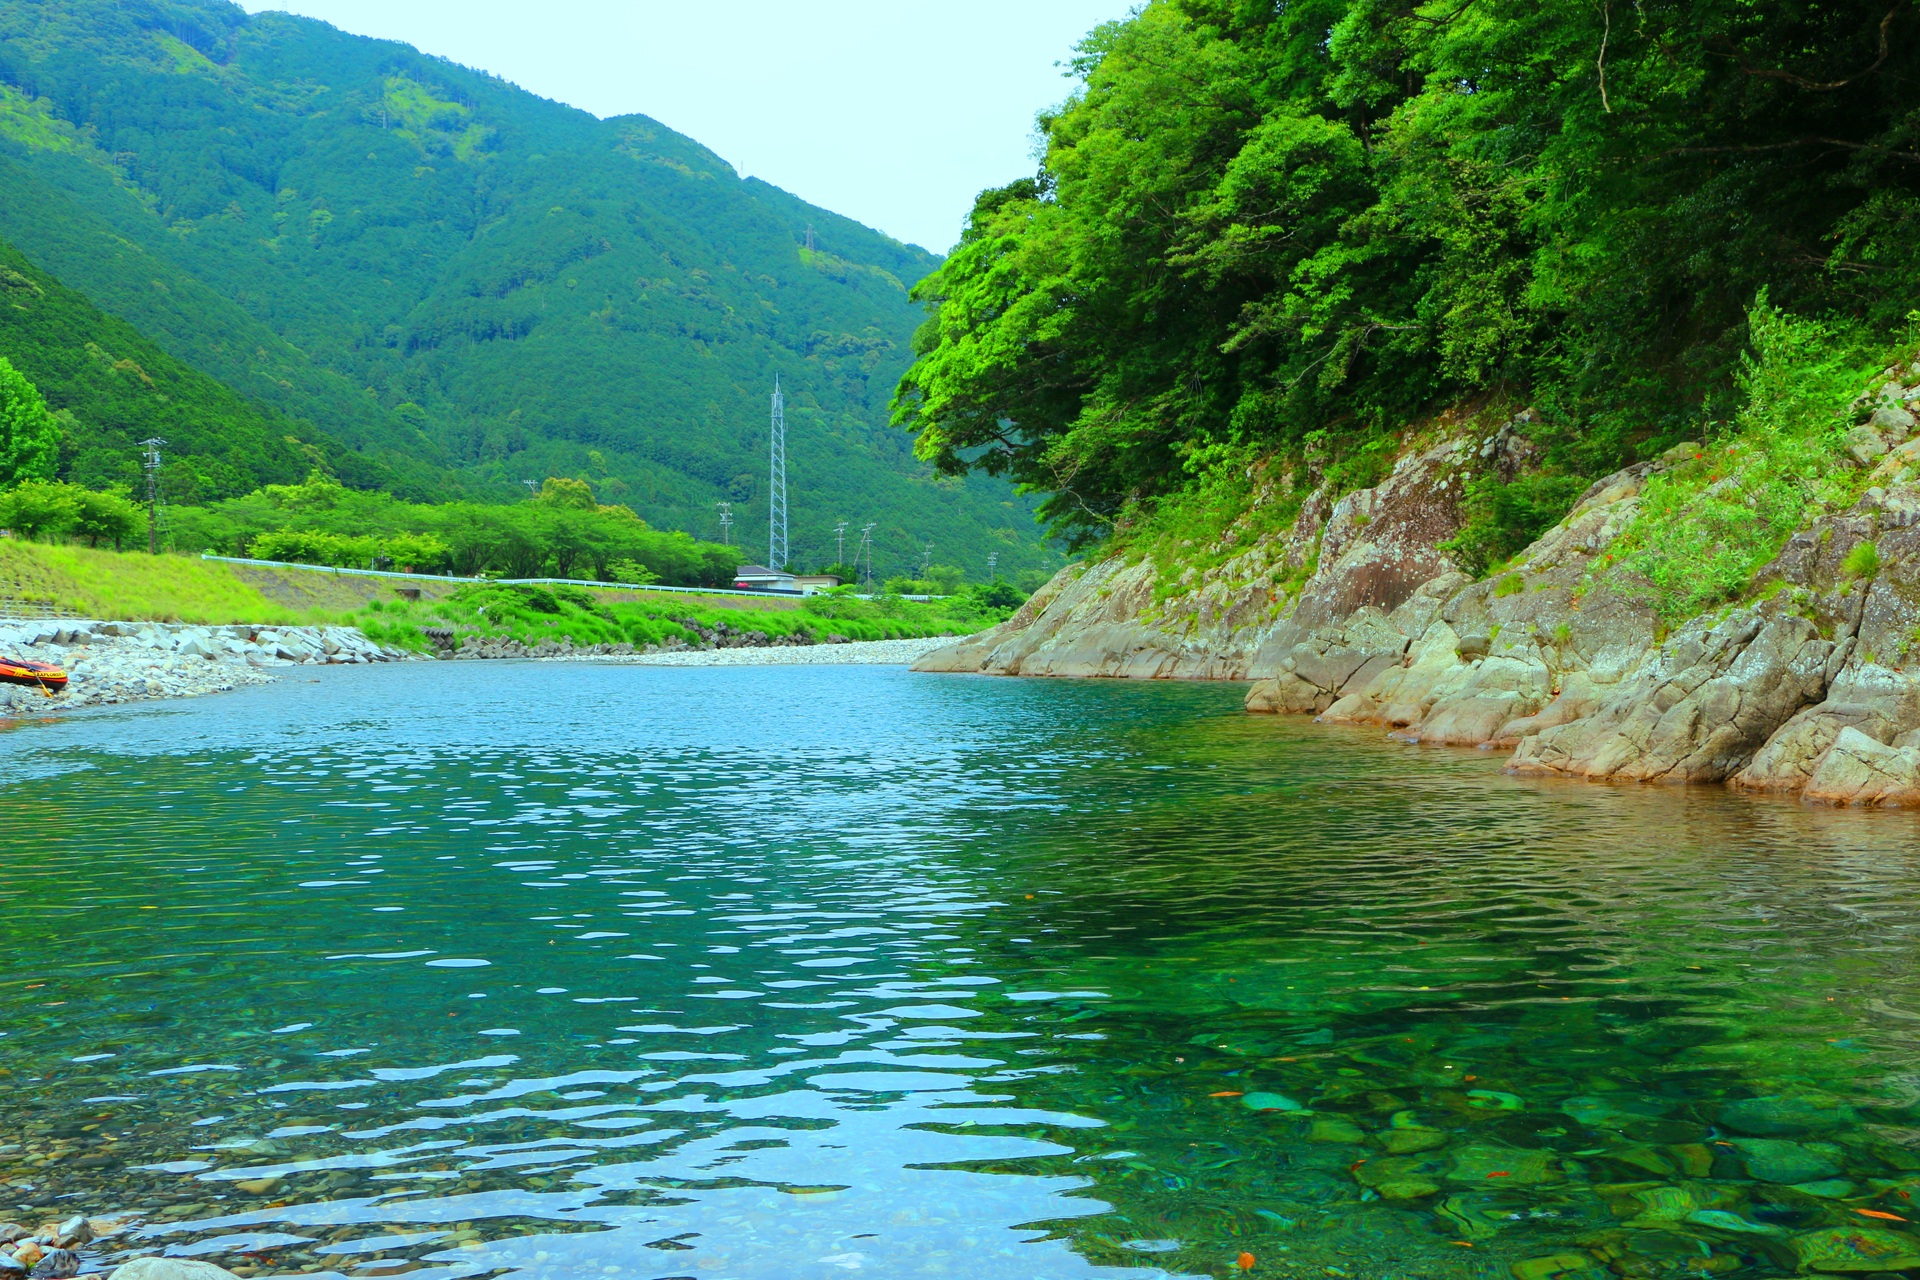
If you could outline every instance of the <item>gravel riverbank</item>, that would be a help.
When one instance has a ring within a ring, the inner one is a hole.
[[[411,656],[400,650],[381,647],[354,628],[224,626],[59,620],[0,624],[0,655],[54,664],[69,673],[67,689],[51,696],[33,687],[0,685],[0,713],[45,711],[158,698],[196,696],[271,681],[279,670],[307,664],[347,664],[405,660]]]
[[[0,623],[0,654],[57,665],[69,673],[67,690],[51,696],[33,687],[0,685],[0,714],[50,711],[150,699],[198,696],[271,681],[284,669],[313,664],[349,664],[431,659],[374,643],[357,629],[342,627],[197,626],[182,624],[52,620]],[[723,666],[789,664],[906,665],[953,641],[952,636],[905,640],[664,650],[650,653],[596,651],[543,644],[530,649],[508,642],[481,642],[444,650],[441,657],[519,659],[669,666]]]
[[[690,666],[695,667],[757,665],[906,665],[939,648],[954,643],[953,636],[912,639],[785,646],[723,648],[700,650],[677,650],[643,654],[543,659],[550,661],[590,661],[620,665]]]

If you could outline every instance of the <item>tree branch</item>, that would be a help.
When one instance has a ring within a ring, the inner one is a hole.
[[[1662,157],[1685,154],[1724,154],[1728,153],[1753,154],[1773,152],[1811,145],[1827,145],[1849,150],[1878,151],[1887,156],[1912,162],[1920,162],[1920,152],[1892,150],[1873,143],[1855,142],[1827,137],[1813,136],[1772,144],[1711,147],[1694,147],[1672,148],[1658,154]]]
[[[1449,24],[1461,16],[1477,2],[1477,0],[1465,0],[1449,14],[1443,18],[1431,18],[1414,11],[1410,15],[1414,20],[1427,23],[1434,26],[1443,26]]]
[[[1900,6],[1897,0],[1880,22],[1878,29],[1878,50],[1876,58],[1868,67],[1844,79],[1827,82],[1817,82],[1786,70],[1755,68],[1740,57],[1743,71],[1750,76],[1782,80],[1799,88],[1812,92],[1832,92],[1848,86],[1877,72],[1890,56],[1888,32]]]
[[[1605,61],[1608,44],[1610,40],[1610,0],[1603,0],[1603,37],[1596,62],[1598,73],[1600,94],[1605,112],[1611,115],[1611,109],[1608,97],[1605,72]]]

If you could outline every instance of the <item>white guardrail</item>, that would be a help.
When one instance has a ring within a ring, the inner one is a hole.
[[[556,578],[537,578],[515,579],[463,577],[316,565],[222,556],[202,552],[202,560],[259,567],[286,568],[344,576],[356,576],[429,582],[518,585],[570,585],[600,589],[707,595],[723,595],[753,598],[802,598],[803,593],[772,590],[743,590],[735,588],[682,587],[657,584],[637,584]],[[945,597],[914,595],[899,598],[924,602]],[[855,598],[871,599],[871,595],[859,595]]]

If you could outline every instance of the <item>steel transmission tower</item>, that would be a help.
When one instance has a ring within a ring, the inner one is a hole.
[[[783,398],[777,377],[771,403],[770,457],[769,569],[784,570],[788,561],[788,522],[786,480],[786,447]]]
[[[167,444],[165,440],[155,437],[141,441],[146,485],[146,497],[149,510],[149,554],[157,554],[159,531],[159,474],[162,461],[161,449]]]
[[[877,524],[869,523],[862,527],[862,538],[856,553],[856,566],[863,555],[865,559],[864,582],[870,586],[873,580],[871,535]]]

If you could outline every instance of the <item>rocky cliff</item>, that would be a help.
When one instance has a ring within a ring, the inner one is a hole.
[[[1908,667],[1920,642],[1920,445],[1907,404],[1920,398],[1920,364],[1903,376],[1890,369],[1847,440],[1838,465],[1855,469],[1851,504],[1811,517],[1737,601],[1668,628],[1641,582],[1615,568],[1622,537],[1636,524],[1648,484],[1664,472],[1717,467],[1712,445],[1687,444],[1594,483],[1563,520],[1498,572],[1475,582],[1444,547],[1462,529],[1467,479],[1492,469],[1509,474],[1530,464],[1525,414],[1483,438],[1469,433],[1406,451],[1380,485],[1340,495],[1316,489],[1287,531],[1263,535],[1218,568],[1172,585],[1151,561],[1117,558],[1064,571],[1004,625],[929,655],[915,669],[995,674],[1251,680],[1249,711],[1311,713],[1328,722],[1378,725],[1409,741],[1510,749],[1512,771],[1602,780],[1720,783],[1832,804],[1920,805],[1920,670]]]

